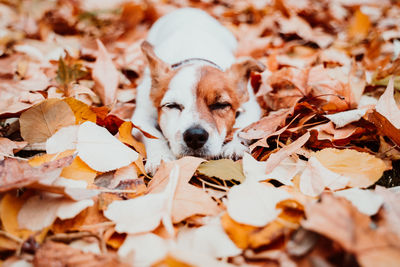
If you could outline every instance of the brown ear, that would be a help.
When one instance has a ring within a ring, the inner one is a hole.
[[[246,57],[240,59],[230,67],[228,71],[229,75],[234,82],[237,88],[239,94],[244,94],[242,95],[247,96],[247,86],[248,80],[252,71],[261,72],[265,70],[265,66],[260,62],[252,58]]]
[[[156,55],[154,51],[154,47],[147,41],[145,41],[141,44],[141,48],[148,61],[152,79],[156,84],[160,82],[160,81],[165,75],[169,73],[171,69],[169,65],[163,61]]]

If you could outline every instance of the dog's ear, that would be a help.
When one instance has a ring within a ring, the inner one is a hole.
[[[227,72],[232,80],[233,80],[240,95],[247,96],[247,84],[250,77],[250,75],[252,71],[261,72],[265,70],[265,66],[260,62],[252,58],[248,57],[243,57],[245,58],[241,58],[229,68]]]
[[[171,68],[170,67],[167,63],[163,61],[156,55],[154,51],[154,47],[147,41],[144,41],[141,45],[141,49],[148,61],[152,79],[156,83],[160,81],[160,79],[170,72]]]

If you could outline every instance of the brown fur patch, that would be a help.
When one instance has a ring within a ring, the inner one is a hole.
[[[177,72],[174,70],[169,70],[169,71],[163,74],[164,75],[159,75],[156,77],[152,76],[152,82],[151,86],[150,97],[153,102],[155,107],[159,110],[160,110],[160,104],[167,90],[168,90],[169,84],[171,80]]]
[[[201,75],[200,80],[196,89],[196,93],[197,105],[201,118],[215,125],[220,133],[224,129],[226,129],[228,135],[229,134],[235,122],[236,111],[240,106],[239,97],[237,93],[235,85],[229,78],[227,74],[217,69],[210,66],[205,66],[201,68]],[[211,110],[209,106],[222,102],[227,102],[232,106],[223,109]]]

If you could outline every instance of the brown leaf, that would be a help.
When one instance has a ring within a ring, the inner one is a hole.
[[[35,168],[30,165],[26,162],[8,158],[0,162],[0,192],[4,192],[9,190],[26,186],[31,184],[41,179],[45,179],[49,177],[56,177],[61,173],[61,168],[71,163],[73,157],[64,157],[64,158],[47,163],[43,164],[40,168]]]
[[[372,227],[373,224],[370,217],[359,212],[351,203],[344,199],[340,198],[334,198],[332,195],[326,194],[322,196],[322,201],[318,203],[311,203],[305,208],[307,220],[302,222],[303,227],[325,236],[337,242],[346,250],[351,253],[354,253],[362,266],[396,266],[400,259],[400,247],[399,245],[400,237],[391,235],[388,229],[384,227]]]
[[[13,156],[15,151],[16,152],[17,152],[27,145],[27,142],[15,142],[10,140],[6,138],[0,137],[0,160],[4,160],[4,156]]]
[[[185,157],[179,160],[169,163],[163,163],[149,184],[148,189],[149,193],[157,193],[163,191],[167,184],[169,179],[169,174],[175,164],[179,165],[180,171],[179,179],[173,203],[172,212],[172,219],[173,223],[177,223],[189,217],[197,214],[204,215],[216,215],[220,210],[218,206],[205,191],[200,188],[189,184],[189,181],[198,167],[200,163],[204,161],[203,159],[191,157]]]
[[[75,116],[68,104],[62,100],[56,99],[48,99],[34,106],[21,114],[20,121],[21,135],[24,139],[26,141],[31,144],[44,142],[58,130],[63,127],[75,124]]]
[[[100,97],[104,105],[110,105],[115,102],[116,94],[119,82],[119,74],[109,54],[101,41],[97,39],[98,50],[98,54],[97,59],[94,65],[92,73],[92,77],[96,84],[96,90]]]
[[[65,266],[88,267],[95,267],[99,266],[110,267],[127,267],[131,265],[120,262],[116,254],[110,253],[98,255],[93,253],[86,253],[78,249],[69,246],[65,244],[48,241],[42,245],[36,253],[33,261],[34,265],[39,267],[56,266]]]

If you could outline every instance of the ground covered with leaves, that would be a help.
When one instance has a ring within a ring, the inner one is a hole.
[[[159,1],[59,1],[43,0],[20,1],[2,0],[0,4],[0,260],[4,266],[152,266],[398,266],[400,262],[400,176],[400,92],[400,4],[393,0],[335,0]],[[268,66],[264,73],[252,73],[251,83],[265,112],[263,118],[240,132],[241,137],[252,141],[249,152],[239,162],[226,159],[211,161],[190,157],[163,164],[153,178],[144,172],[146,153],[143,145],[130,134],[134,126],[129,120],[135,108],[136,87],[140,83],[146,63],[140,51],[140,45],[152,23],[162,15],[182,6],[199,7],[215,17],[235,34],[239,41],[238,56],[252,56]]]

